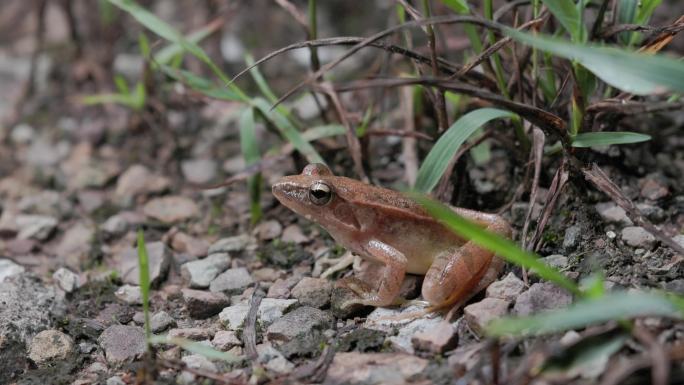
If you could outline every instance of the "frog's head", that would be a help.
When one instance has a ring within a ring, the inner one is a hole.
[[[353,198],[356,184],[362,184],[361,182],[346,178],[333,175],[329,168],[322,164],[309,164],[304,169],[301,174],[283,177],[272,186],[272,191],[275,197],[284,205],[295,212],[323,226],[332,234],[359,229],[359,223],[355,216],[353,205],[349,203]]]

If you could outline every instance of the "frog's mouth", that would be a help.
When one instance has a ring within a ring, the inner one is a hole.
[[[272,193],[282,204],[294,211],[301,214],[306,205],[308,192],[306,188],[302,187],[300,184],[285,177],[272,185]]]

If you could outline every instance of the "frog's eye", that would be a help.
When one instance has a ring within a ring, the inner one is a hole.
[[[309,190],[309,198],[311,201],[313,203],[321,206],[327,204],[331,200],[332,194],[332,190],[328,184],[319,181],[312,184]]]

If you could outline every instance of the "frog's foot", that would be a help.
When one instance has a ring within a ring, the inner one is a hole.
[[[357,295],[361,299],[368,297],[373,294],[373,289],[369,285],[363,281],[353,276],[349,276],[341,279],[337,281],[337,284],[342,287],[346,287]]]

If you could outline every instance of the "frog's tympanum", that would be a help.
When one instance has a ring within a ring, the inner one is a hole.
[[[395,191],[366,184],[357,180],[333,175],[326,166],[319,164],[309,164],[300,175],[285,176],[273,185],[272,192],[280,202],[297,213],[323,226],[337,242],[360,256],[384,264],[384,269],[376,282],[362,282],[350,276],[342,283],[353,290],[359,297],[354,303],[384,307],[398,302],[398,296],[405,273],[425,275],[421,296],[433,306],[442,308],[454,304],[460,304],[490,284],[497,276],[505,264],[491,252],[455,234],[428,214],[419,204]],[[452,208],[456,213],[495,233],[510,237],[511,230],[507,222],[497,215],[459,208]]]

